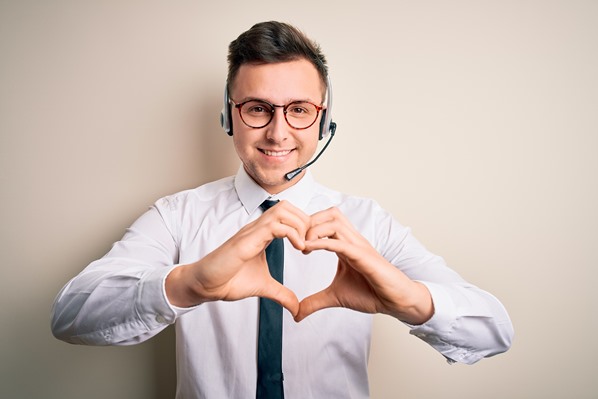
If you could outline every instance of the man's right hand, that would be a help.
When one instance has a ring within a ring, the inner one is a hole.
[[[197,262],[175,268],[166,279],[165,291],[170,303],[179,307],[188,307],[211,301],[233,301],[256,296],[272,299],[286,308],[296,317],[299,310],[299,301],[294,293],[271,277],[266,260],[265,249],[274,238],[287,238],[296,249],[301,251],[305,249],[305,237],[310,225],[310,217],[286,201],[282,201],[263,213],[259,218],[248,224],[218,248]]]

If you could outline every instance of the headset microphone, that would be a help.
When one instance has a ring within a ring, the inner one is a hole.
[[[329,133],[330,137],[322,149],[313,160],[302,166],[292,171],[285,174],[285,178],[289,181],[291,180],[299,174],[305,169],[315,163],[318,159],[323,153],[326,149],[334,136],[336,128],[336,122],[330,122],[329,127]]]

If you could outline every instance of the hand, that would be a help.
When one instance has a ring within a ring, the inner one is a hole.
[[[173,305],[184,307],[195,305],[205,302],[218,300],[233,301],[255,296],[272,299],[286,308],[296,317],[299,310],[299,301],[294,293],[271,277],[266,260],[265,249],[274,238],[287,238],[295,248],[301,251],[305,249],[305,235],[310,223],[310,217],[286,201],[281,201],[264,213],[256,220],[248,224],[218,248],[197,262],[174,269],[166,280],[166,294]]]
[[[385,260],[353,226],[336,207],[311,215],[311,226],[307,232],[304,253],[309,253],[315,250],[324,250],[335,252],[339,258],[336,275],[329,287],[302,300],[295,320],[300,321],[309,315],[321,309],[332,307],[343,307],[367,313],[385,313],[412,324],[420,324],[428,320],[433,313],[433,306],[430,294],[425,286],[410,279],[396,267]]]

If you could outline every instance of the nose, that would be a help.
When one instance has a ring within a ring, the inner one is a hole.
[[[266,135],[267,139],[273,142],[278,143],[282,142],[288,138],[289,132],[289,127],[286,121],[284,113],[282,108],[275,108],[274,114],[271,121],[266,128],[267,128]]]

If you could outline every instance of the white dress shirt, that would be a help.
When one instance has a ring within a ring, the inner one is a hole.
[[[178,398],[255,398],[258,318],[258,297],[232,302],[211,302],[187,309],[173,307],[167,300],[164,288],[166,275],[176,266],[197,261],[212,251],[261,213],[259,206],[270,195],[252,180],[241,167],[236,175],[161,199],[135,222],[104,257],[92,263],[66,285],[56,298],[53,310],[52,330],[56,337],[71,343],[94,345],[125,345],[141,342],[157,334],[168,325],[176,322],[177,350]],[[513,335],[511,322],[503,306],[495,297],[465,281],[445,264],[443,259],[428,252],[404,227],[372,200],[348,196],[319,185],[308,171],[298,183],[272,198],[289,201],[309,215],[335,205],[385,258],[413,279],[425,283],[432,296],[436,314],[421,326],[409,326],[410,333],[427,342],[452,362],[472,363],[508,349]],[[320,310],[297,324],[288,311],[283,310],[283,366],[285,399],[328,398],[369,398],[367,367],[371,333],[372,315],[341,308]],[[337,259],[334,253],[320,250],[304,256],[285,240],[284,284],[296,293],[299,300],[328,286],[336,273]]]

